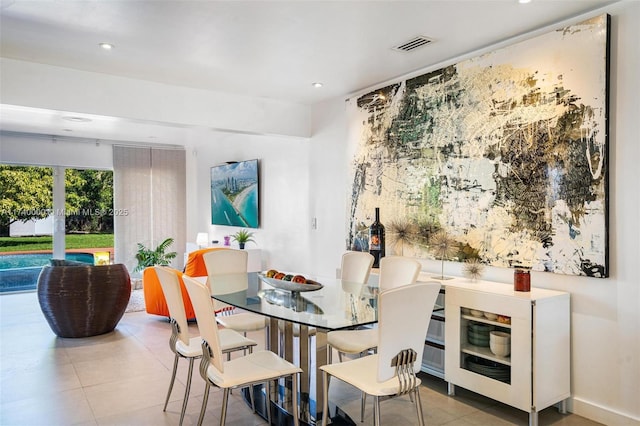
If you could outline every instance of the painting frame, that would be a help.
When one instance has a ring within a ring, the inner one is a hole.
[[[474,258],[488,265],[500,267],[526,266],[534,270],[571,275],[604,278],[609,277],[609,104],[610,16],[602,14],[490,52],[371,91],[349,102],[354,150],[351,170],[348,209],[347,249],[363,249],[362,231],[370,221],[375,207],[380,207],[393,253],[423,258],[435,258],[429,237],[443,231],[456,242],[460,250],[448,260],[464,261]]]
[[[235,226],[246,228],[260,228],[260,194],[259,163],[258,159],[235,161],[211,167],[210,171],[211,209],[211,225]]]

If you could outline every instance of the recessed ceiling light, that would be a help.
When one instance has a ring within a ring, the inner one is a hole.
[[[92,121],[91,119],[83,117],[75,116],[63,116],[62,118],[65,120],[73,122],[88,122]]]
[[[316,82],[312,83],[312,85],[314,88],[319,88],[323,87],[323,83],[319,82]]]
[[[104,43],[99,43],[99,45],[102,49],[106,50],[110,50],[114,48],[114,45],[110,43],[102,42]]]
[[[519,0],[517,1],[521,4],[526,4],[531,2],[531,0]]]

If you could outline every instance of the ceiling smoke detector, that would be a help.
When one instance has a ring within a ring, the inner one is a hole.
[[[417,36],[412,39],[393,48],[395,50],[401,51],[408,52],[412,51],[420,47],[424,46],[433,42],[433,40],[428,38],[424,36]]]

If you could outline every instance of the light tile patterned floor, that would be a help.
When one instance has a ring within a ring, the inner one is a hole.
[[[162,411],[174,356],[167,345],[171,327],[165,319],[142,312],[126,313],[114,332],[105,335],[81,339],[60,339],[53,334],[40,311],[35,292],[0,295],[0,426],[103,425],[178,425],[187,363],[181,362],[174,391],[167,412]],[[423,374],[423,385],[420,390],[427,425],[465,426],[472,425],[527,425],[528,414],[459,388],[456,397],[447,397],[446,382]],[[382,424],[405,425],[417,424],[414,408],[407,397],[382,402]],[[253,413],[241,398],[239,392],[234,392],[229,402],[227,426],[265,425],[264,421]],[[338,381],[333,381],[329,397],[355,419],[359,418],[359,393]],[[598,424],[575,415],[560,415],[555,408],[549,408],[540,413],[540,425],[575,425],[585,426]],[[204,385],[196,370],[184,425],[196,424],[202,400]],[[221,392],[212,390],[204,424],[219,423]],[[372,425],[372,407],[369,401],[364,425]],[[259,342],[264,342],[264,332],[257,332],[252,338]],[[198,327],[192,325],[194,335]]]

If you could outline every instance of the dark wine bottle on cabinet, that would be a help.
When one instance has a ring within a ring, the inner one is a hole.
[[[385,230],[384,226],[380,221],[379,208],[375,207],[375,220],[369,228],[369,252],[374,258],[373,268],[379,268],[380,259],[385,256]]]

